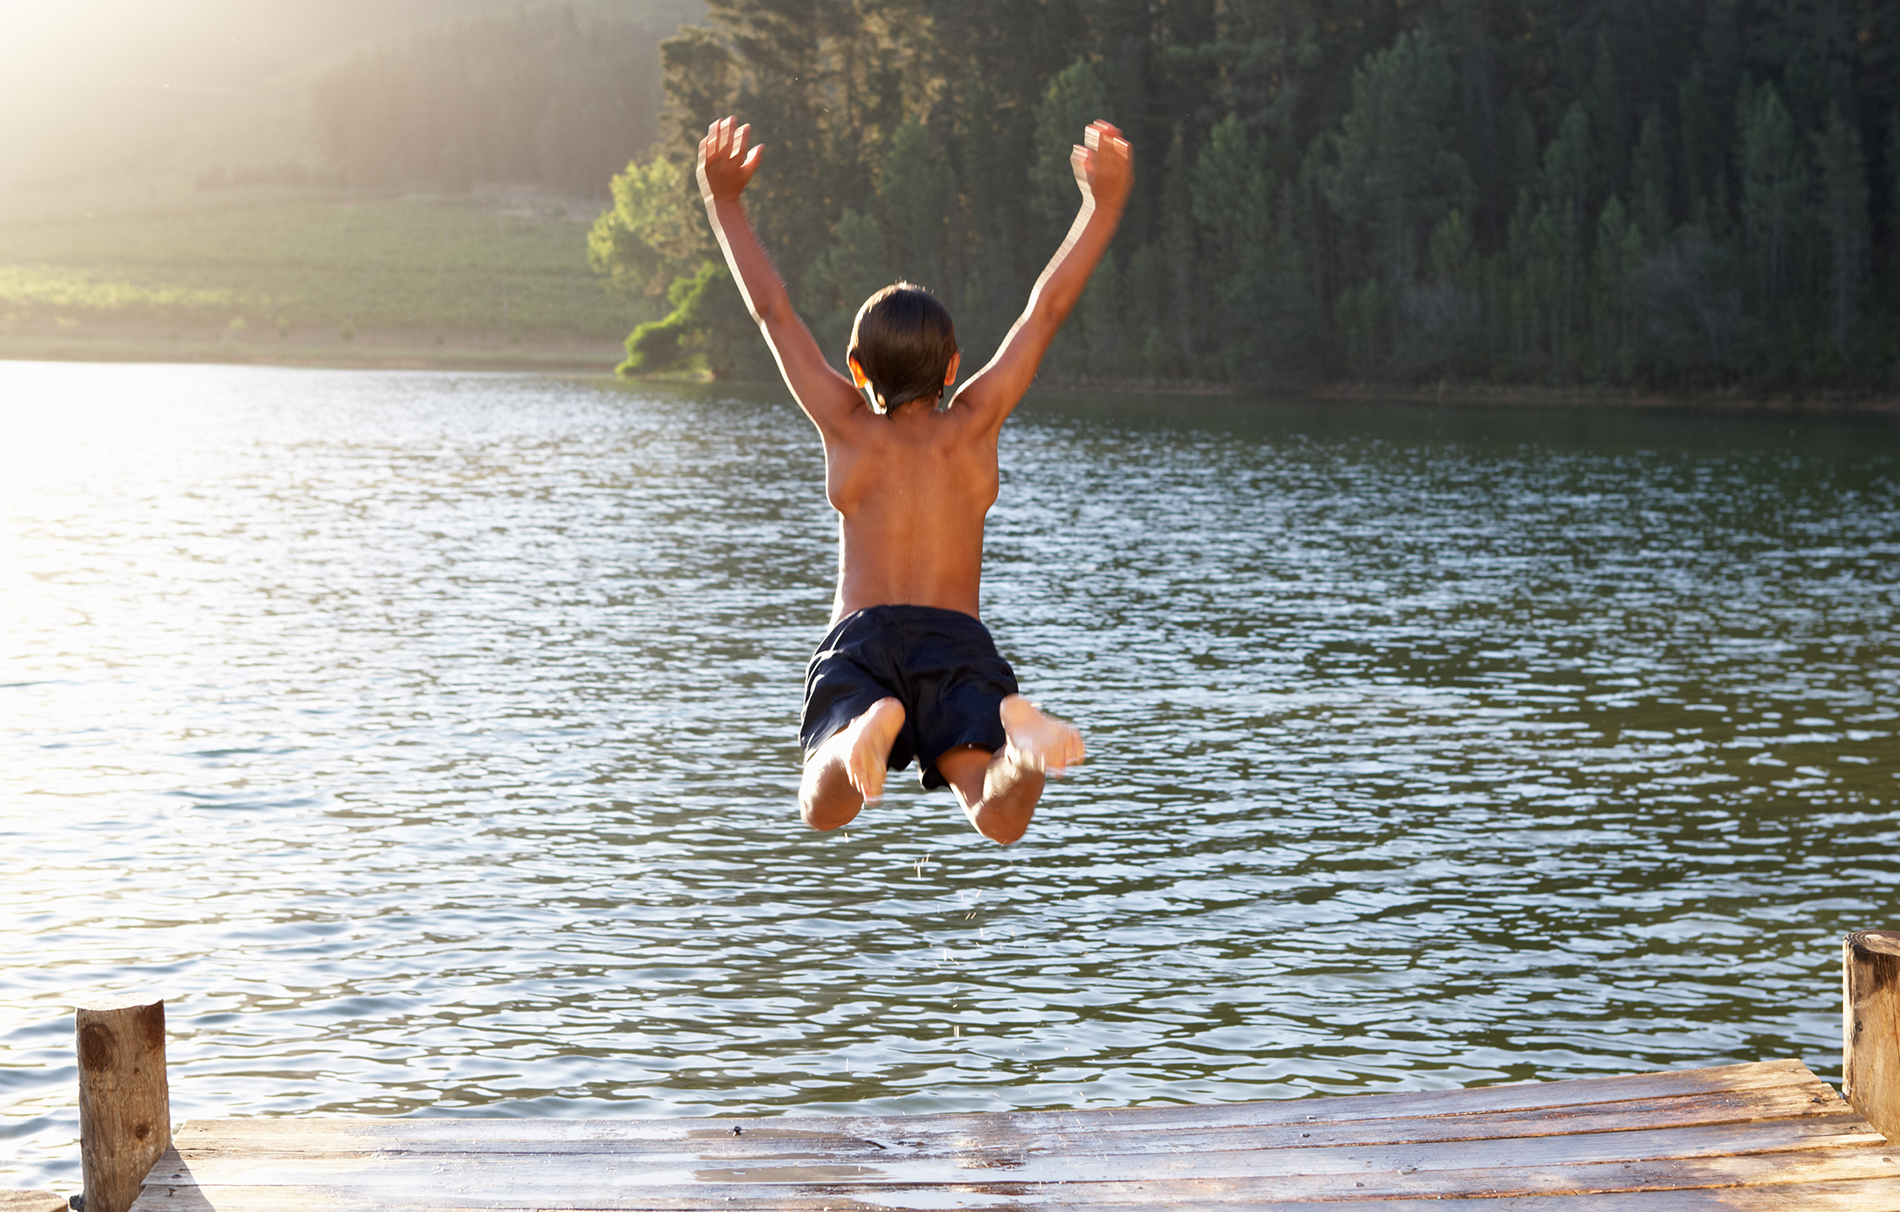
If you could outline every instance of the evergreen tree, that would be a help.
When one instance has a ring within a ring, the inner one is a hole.
[[[1844,348],[1855,317],[1857,298],[1864,277],[1868,239],[1868,188],[1859,129],[1836,108],[1830,108],[1825,127],[1815,137],[1814,155],[1821,225],[1826,236],[1829,266],[1828,282],[1832,337],[1837,348]]]
[[[1273,228],[1266,174],[1256,158],[1247,131],[1237,116],[1230,115],[1213,128],[1195,163],[1191,180],[1191,206],[1205,255],[1197,279],[1218,298],[1222,325],[1215,335],[1228,350],[1230,364],[1251,354],[1244,337],[1255,318],[1246,314],[1243,307],[1256,294]]]
[[[1585,103],[1596,152],[1596,170],[1591,181],[1599,196],[1621,193],[1627,184],[1628,153],[1626,132],[1627,114],[1624,86],[1611,50],[1611,43],[1607,31],[1599,30],[1596,37],[1593,77]]]
[[[1634,200],[1634,223],[1643,240],[1651,246],[1661,243],[1672,227],[1670,207],[1671,185],[1670,158],[1665,144],[1664,121],[1660,107],[1653,105],[1644,118],[1631,163],[1631,193]]]
[[[949,208],[954,199],[954,178],[924,126],[912,120],[899,125],[893,132],[876,191],[876,209],[889,249],[887,257],[894,278],[912,281],[928,288],[954,309],[961,291],[948,279],[946,267],[949,232]]]
[[[1777,328],[1785,322],[1789,310],[1786,292],[1796,283],[1798,257],[1805,234],[1809,185],[1808,163],[1791,117],[1773,84],[1743,91],[1738,123],[1742,131],[1742,214],[1749,252],[1755,267],[1755,305],[1766,322]]]
[[[1591,129],[1587,113],[1582,103],[1572,104],[1555,137],[1546,150],[1539,185],[1541,204],[1535,223],[1538,273],[1552,359],[1560,374],[1568,375],[1574,368],[1579,325],[1586,305],[1584,295],[1587,242],[1588,203],[1593,167]]]
[[[1634,368],[1633,340],[1641,275],[1646,262],[1646,242],[1640,226],[1630,221],[1619,198],[1612,195],[1598,216],[1592,271],[1592,322],[1598,366],[1603,378],[1626,382]]]
[[[1185,132],[1178,124],[1172,132],[1163,168],[1157,253],[1162,267],[1155,275],[1161,282],[1162,295],[1156,305],[1157,320],[1154,333],[1144,339],[1144,353],[1153,374],[1174,363],[1189,378],[1207,379],[1212,375],[1203,360],[1209,351],[1206,342],[1195,340],[1201,316],[1206,308],[1206,298],[1197,286],[1199,255],[1195,236],[1190,162]]]
[[[885,230],[875,214],[862,215],[847,207],[837,223],[834,242],[805,270],[803,295],[813,316],[812,328],[821,348],[842,369],[850,331],[857,310],[871,294],[894,281]]]
[[[1697,55],[1686,77],[1678,84],[1684,193],[1689,220],[1719,235],[1727,230],[1732,195],[1730,187],[1730,150],[1734,145],[1734,103],[1743,82],[1743,55],[1735,0],[1709,0]]]
[[[1468,169],[1451,144],[1447,127],[1454,77],[1442,46],[1424,34],[1405,33],[1388,49],[1372,53],[1353,75],[1351,108],[1344,114],[1333,143],[1336,161],[1325,182],[1327,198],[1344,223],[1356,234],[1366,273],[1392,289],[1400,288],[1411,278],[1432,228],[1453,207],[1469,209],[1473,191]]]

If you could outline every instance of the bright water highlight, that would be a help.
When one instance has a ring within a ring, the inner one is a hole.
[[[1566,1077],[1793,1055],[1838,1080],[1840,934],[1900,922],[1900,427],[1889,420],[1033,396],[1004,432],[1004,491],[989,528],[985,615],[1031,696],[1084,726],[1090,763],[1051,789],[1027,840],[1005,851],[972,834],[948,794],[917,791],[914,770],[845,832],[820,836],[797,825],[795,733],[803,665],[828,616],[836,543],[815,434],[779,390],[475,375],[0,363],[0,1136],[0,1185],[78,1186],[70,1005],[88,990],[167,996],[174,1117],[283,1113],[613,1115],[942,1110],[1252,1099]]]

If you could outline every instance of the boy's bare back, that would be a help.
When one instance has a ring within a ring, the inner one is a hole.
[[[1115,229],[1132,180],[1129,145],[1109,123],[1092,123],[1071,159],[1083,202],[1074,227],[1032,290],[1028,304],[991,361],[959,389],[945,409],[928,397],[896,405],[888,414],[874,411],[859,384],[832,369],[791,307],[781,282],[747,224],[739,198],[758,163],[760,146],[747,147],[748,128],[729,118],[714,124],[700,146],[698,175],[715,232],[798,402],[820,431],[826,456],[826,492],[841,521],[840,568],[832,620],[873,605],[928,605],[978,617],[984,518],[996,499],[999,482],[997,443],[1002,425],[1025,393],[1051,340],[1078,299]],[[954,381],[958,362],[953,356],[946,382]]]
[[[897,604],[932,606],[978,616],[984,518],[998,496],[998,425],[991,425],[959,396],[941,412],[927,399],[899,405],[886,417],[861,406],[824,435],[827,498],[841,518],[840,568],[832,620],[872,605]]]

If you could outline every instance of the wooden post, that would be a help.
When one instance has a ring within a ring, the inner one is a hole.
[[[82,1166],[86,1212],[126,1212],[138,1196],[151,1166],[170,1144],[170,1113],[165,1061],[165,1019],[163,1002],[127,998],[95,1002],[76,1009],[75,1026],[78,1058]]]
[[[1843,946],[1843,1094],[1847,1101],[1890,1141],[1900,1143],[1900,931],[1866,931],[1847,934]]]

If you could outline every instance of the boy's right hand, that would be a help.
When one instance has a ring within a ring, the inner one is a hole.
[[[750,124],[735,126],[736,119],[730,116],[712,123],[699,146],[696,175],[704,198],[710,202],[737,200],[747,186],[757,166],[763,145],[746,146]]]
[[[1120,209],[1132,186],[1132,149],[1117,127],[1105,121],[1098,120],[1091,123],[1085,132],[1084,143],[1073,147],[1071,161],[1077,183],[1085,198],[1092,199],[1097,205]]]

